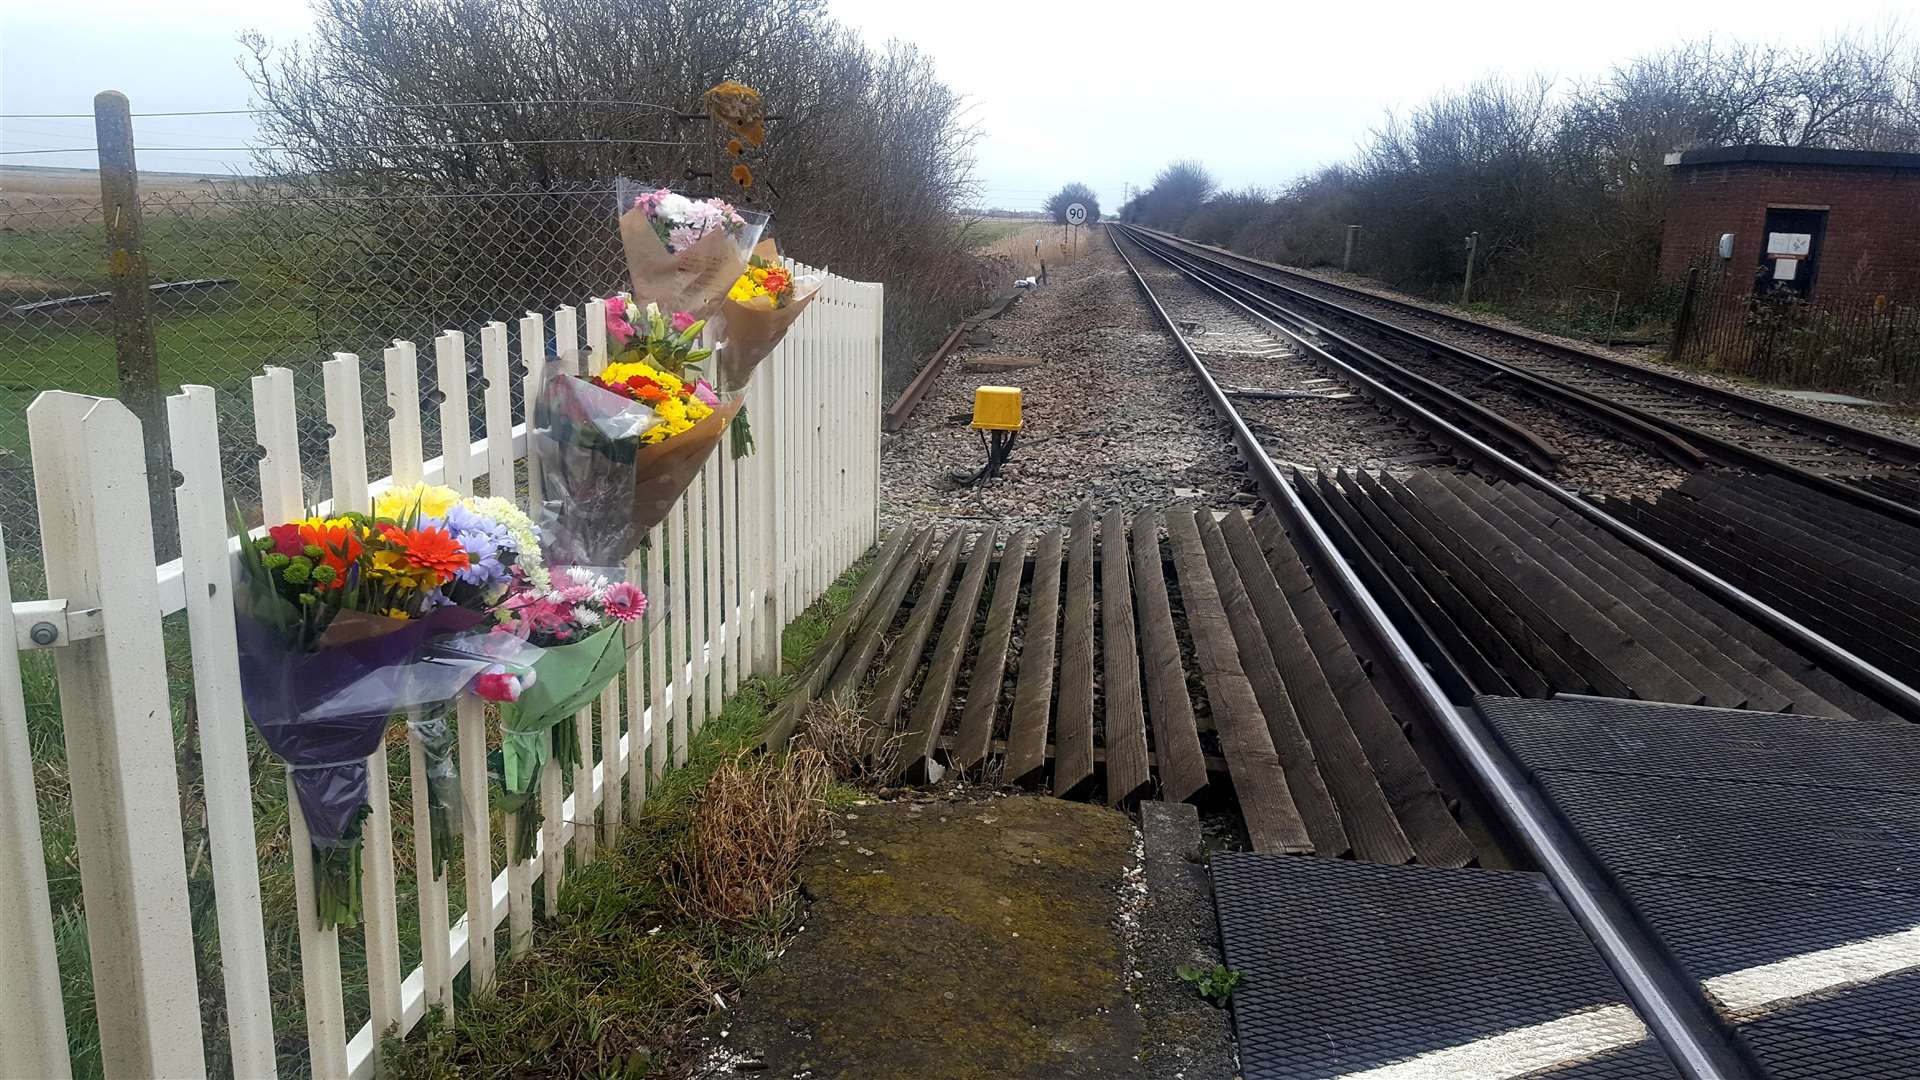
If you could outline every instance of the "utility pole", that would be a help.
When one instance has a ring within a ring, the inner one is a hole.
[[[1345,244],[1342,265],[1343,272],[1350,271],[1357,240],[1361,227],[1357,224],[1348,224],[1345,230]]]
[[[171,559],[177,552],[172,476],[153,329],[149,263],[145,247],[129,100],[123,93],[110,90],[95,95],[96,143],[107,241],[110,306],[120,399],[141,422],[157,559]]]
[[[1474,259],[1478,243],[1479,234],[1476,229],[1465,238],[1466,256],[1466,265],[1460,301],[1462,306],[1466,306],[1470,301],[1470,292],[1472,283]]]

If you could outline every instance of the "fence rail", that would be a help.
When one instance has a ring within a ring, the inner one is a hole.
[[[1789,295],[1756,295],[1750,277],[1717,270],[1702,273],[1696,269],[1688,278],[1669,354],[1674,363],[1728,373],[1774,385],[1860,394],[1896,402],[1920,401],[1920,304],[1879,296],[1854,295],[1808,300]]]
[[[459,873],[433,871],[422,746],[408,735],[413,857],[398,848],[385,750],[369,756],[371,802],[363,849],[365,1021],[351,1026],[345,985],[362,977],[343,959],[341,931],[320,929],[311,904],[311,855],[300,814],[287,803],[297,910],[298,972],[273,971],[254,799],[268,762],[243,715],[230,588],[237,542],[227,527],[237,484],[225,474],[220,394],[192,385],[167,400],[181,556],[148,574],[126,571],[151,561],[153,531],[136,417],[117,400],[46,392],[27,410],[49,598],[12,604],[0,666],[0,857],[24,871],[1,880],[0,1074],[67,1076],[75,1033],[63,993],[20,667],[22,649],[52,651],[71,786],[100,1071],[109,1076],[204,1076],[214,1055],[237,1077],[306,1070],[321,1078],[372,1076],[383,1031],[409,1032],[432,1007],[453,1011],[455,977],[466,972],[468,993],[488,993],[497,961],[524,955],[536,934],[534,887],[551,913],[569,865],[587,865],[645,803],[652,783],[687,759],[688,741],[748,674],[778,671],[780,629],[876,539],[882,287],[829,276],[820,296],[754,378],[747,394],[758,452],[736,461],[723,445],[635,560],[647,593],[670,614],[628,634],[624,674],[577,717],[582,763],[570,778],[550,759],[539,781],[544,824],[530,861],[496,860],[489,812],[486,714],[476,700],[456,708],[464,819]],[[451,330],[434,340],[431,360],[442,452],[427,459],[419,347],[396,340],[375,363],[345,352],[322,364],[319,402],[297,394],[292,371],[276,365],[251,380],[263,520],[277,522],[306,514],[309,470],[326,475],[332,508],[365,510],[385,487],[429,481],[533,503],[525,457],[529,393],[549,363],[590,373],[607,363],[604,309],[598,300],[482,327],[479,372],[470,370],[464,336]],[[186,857],[193,832],[183,820],[162,637],[168,617],[186,619],[217,935],[217,972],[195,938]],[[305,1030],[275,1019],[274,977],[297,979]],[[364,410],[368,385],[385,388],[385,431]],[[420,929],[407,931],[401,885],[412,891]],[[301,436],[320,423],[325,452],[314,456]],[[391,475],[369,481],[371,460],[391,461]],[[468,900],[456,918],[448,894],[456,884]],[[413,865],[413,880],[401,881],[396,861]]]

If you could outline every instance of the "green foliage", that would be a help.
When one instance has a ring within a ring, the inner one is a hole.
[[[1216,1007],[1225,1007],[1241,978],[1241,973],[1221,965],[1214,965],[1210,969],[1189,965],[1181,965],[1175,970],[1178,977],[1194,988],[1197,993]]]

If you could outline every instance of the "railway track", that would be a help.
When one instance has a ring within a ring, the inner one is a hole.
[[[1608,505],[1633,509],[1639,528],[1548,477],[1565,460],[1529,461],[1501,427],[1383,384],[1375,400],[1406,412],[1465,468],[1415,470],[1286,468],[1278,463],[1137,264],[1141,289],[1175,337],[1239,447],[1255,486],[1278,513],[1357,650],[1416,704],[1414,724],[1437,728],[1475,789],[1547,877],[1656,1037],[1673,1070],[1686,1077],[1801,1075],[1807,1060],[1795,1018],[1810,1009],[1792,991],[1769,988],[1755,998],[1787,1004],[1743,1008],[1722,986],[1734,961],[1693,947],[1703,927],[1715,942],[1745,934],[1751,953],[1790,966],[1824,964],[1819,947],[1882,932],[1864,921],[1831,938],[1793,919],[1758,925],[1728,897],[1774,889],[1780,849],[1761,839],[1797,827],[1799,801],[1819,837],[1920,816],[1920,807],[1882,808],[1877,790],[1899,776],[1884,765],[1910,750],[1920,695],[1893,664],[1910,657],[1910,619],[1869,659],[1860,655],[1878,585],[1907,581],[1915,545],[1880,497],[1732,440],[1757,440],[1750,427],[1721,436],[1659,417],[1635,401],[1605,413],[1599,393],[1514,367],[1500,376],[1589,415],[1677,466],[1737,490],[1712,493],[1728,518],[1738,508],[1749,520],[1790,502],[1798,514],[1793,535],[1758,534],[1770,559],[1819,540],[1820,499],[1845,498],[1852,543],[1823,564],[1857,570],[1861,580],[1809,617],[1808,589],[1784,572],[1745,574],[1737,534],[1719,534],[1694,506],[1699,490],[1668,489],[1657,501],[1614,499]],[[1413,340],[1351,312],[1341,315],[1160,241],[1130,233],[1137,246],[1254,313],[1302,353],[1330,362]],[[1869,974],[1827,998],[1839,1053],[1871,1070],[1900,1057],[1864,1030],[1876,990]],[[1841,903],[1887,879],[1848,867],[1822,860]],[[1792,749],[1746,735],[1746,724],[1793,741]],[[1854,739],[1877,746],[1872,764],[1848,749]],[[1728,463],[1776,477],[1712,473]],[[1915,906],[1902,900],[1895,930],[1909,926]],[[1824,754],[1815,740],[1828,729],[1841,744]],[[1738,486],[1758,479],[1775,486],[1763,496]],[[1714,555],[1705,566],[1667,543]],[[1820,839],[1809,834],[1813,859],[1828,860]],[[1453,346],[1421,337],[1440,358]],[[1387,361],[1410,375],[1420,365]]]
[[[1452,366],[1456,378],[1474,379],[1480,391],[1507,388],[1595,418],[1618,434],[1686,468],[1727,467],[1785,476],[1825,494],[1920,526],[1920,445],[1592,353],[1323,281],[1266,263],[1156,233],[1128,228],[1128,235],[1159,255],[1176,258],[1220,281],[1241,285],[1252,296],[1277,301],[1302,323],[1339,329],[1344,337]]]

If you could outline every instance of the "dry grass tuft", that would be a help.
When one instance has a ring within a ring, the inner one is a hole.
[[[834,777],[821,752],[808,747],[797,747],[782,755],[763,755],[747,749],[716,768],[694,810],[690,828],[673,861],[673,901],[687,917],[744,924],[764,916],[789,900],[797,888],[797,871],[806,847],[824,831],[827,815],[826,795]]]
[[[794,737],[794,745],[818,751],[836,780],[858,786],[879,786],[894,780],[904,733],[898,731],[881,738],[856,702],[836,698],[814,701],[805,714],[800,733]]]

